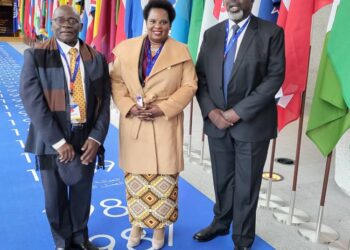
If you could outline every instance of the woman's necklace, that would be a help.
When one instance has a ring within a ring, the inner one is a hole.
[[[152,52],[156,53],[159,49],[159,47],[153,47],[151,46],[150,50],[151,48],[151,52]]]

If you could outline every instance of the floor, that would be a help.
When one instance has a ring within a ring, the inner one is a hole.
[[[350,249],[350,197],[345,194],[337,185],[334,180],[334,160],[332,166],[328,186],[323,218],[323,223],[331,227],[339,233],[339,240],[331,245],[320,244],[311,242],[302,237],[298,232],[299,226],[290,226],[278,222],[273,216],[274,210],[263,208],[258,208],[257,215],[257,234],[262,238],[268,242],[278,250],[305,250],[340,249]],[[309,139],[305,135],[303,130],[301,149],[300,163],[298,177],[295,207],[302,210],[308,214],[312,222],[316,222],[318,216],[321,192],[326,160],[318,151]],[[203,163],[200,162],[200,158],[202,146],[202,122],[198,105],[195,101],[193,116],[193,127],[191,143],[191,153],[189,158],[188,153],[188,144],[190,140],[188,135],[189,119],[189,106],[185,111],[185,142],[184,149],[186,153],[185,161],[186,169],[181,175],[193,185],[212,200],[214,200],[214,196],[211,173],[208,148],[206,140],[203,149]],[[278,137],[277,142],[275,158],[284,157],[294,159],[295,157],[298,122],[294,122],[281,131]],[[294,165],[283,165],[275,162],[273,171],[283,176],[283,180],[278,182],[274,182],[272,186],[272,194],[281,197],[288,205],[290,200],[294,169]],[[118,117],[118,111],[112,106],[112,122],[117,125]],[[11,44],[21,52],[26,48],[22,43],[12,42]],[[309,102],[306,105],[306,114],[304,120],[304,131],[307,123],[307,115],[309,108]],[[265,171],[269,171],[270,159],[270,151],[265,167]],[[267,190],[268,185],[268,181],[263,181],[262,188],[263,191]]]

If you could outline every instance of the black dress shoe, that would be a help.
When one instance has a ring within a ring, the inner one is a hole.
[[[226,235],[229,233],[229,229],[217,229],[212,225],[209,226],[196,233],[192,238],[200,242],[204,242],[209,241],[217,237],[217,236]]]
[[[249,250],[252,248],[246,247],[235,247],[234,250]]]
[[[71,250],[71,248],[69,247],[57,247],[54,249],[59,250]]]
[[[73,244],[72,242],[72,250],[100,250],[89,241],[86,241],[86,242],[79,244]]]

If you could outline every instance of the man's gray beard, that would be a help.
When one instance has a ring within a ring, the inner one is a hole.
[[[231,20],[235,22],[237,21],[241,21],[243,18],[243,10],[239,10],[241,11],[234,13],[228,12],[228,15]]]

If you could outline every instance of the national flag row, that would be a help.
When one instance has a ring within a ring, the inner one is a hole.
[[[79,37],[104,54],[109,62],[113,61],[112,49],[121,41],[125,39],[138,36],[145,33],[145,25],[143,19],[142,10],[149,0],[14,0],[14,16],[17,21],[16,27],[20,27],[26,36],[33,39],[37,36],[48,37],[52,35],[50,25],[53,11],[58,5],[67,4],[73,6],[80,15],[84,27]],[[300,117],[301,103],[301,97],[306,88],[308,72],[311,27],[313,14],[326,5],[333,3],[333,0],[259,0],[255,0],[252,11],[254,15],[276,23],[284,29],[286,51],[286,77],[281,89],[276,97],[278,101],[277,105],[278,111],[278,128],[280,132],[286,125]],[[167,0],[173,4],[176,11],[176,17],[171,28],[171,36],[177,40],[187,44],[195,62],[204,31],[219,22],[227,18],[223,0]],[[345,5],[348,0],[334,0],[336,2]],[[350,97],[344,97],[348,105]],[[349,62],[349,59],[344,58],[343,62]],[[350,86],[350,82],[346,82],[345,86]]]

